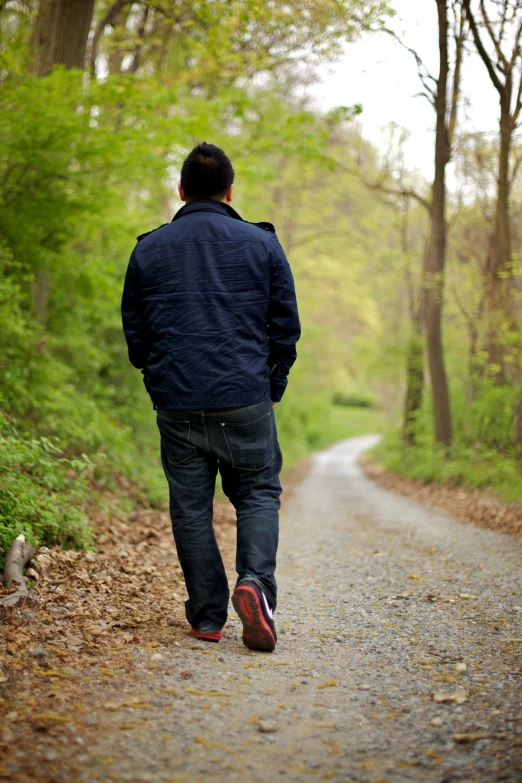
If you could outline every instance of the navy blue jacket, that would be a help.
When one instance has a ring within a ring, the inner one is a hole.
[[[132,364],[143,371],[146,387],[156,408],[202,408],[239,407],[257,403],[270,396],[273,401],[281,400],[287,384],[288,373],[296,358],[296,344],[301,334],[292,272],[271,223],[254,224],[244,221],[229,205],[208,199],[188,203],[176,214],[172,222],[139,237],[127,269],[122,302],[123,325]]]

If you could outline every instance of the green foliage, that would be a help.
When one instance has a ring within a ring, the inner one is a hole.
[[[384,9],[384,4],[345,0],[337,5],[296,1],[279,8],[272,4],[236,0],[232,3],[203,3],[198,11],[206,24],[193,25],[194,7],[187,2],[182,24],[171,38],[168,25],[170,11],[179,11],[179,3],[149,17],[149,39],[142,41],[142,67],[133,74],[113,65],[135,51],[136,33],[114,27],[111,41],[105,31],[99,47],[110,59],[109,72],[101,80],[59,67],[43,80],[28,71],[27,43],[32,16],[29,11],[0,10],[3,41],[0,56],[0,393],[6,417],[12,423],[2,437],[2,547],[21,529],[36,540],[84,544],[82,479],[73,479],[68,461],[89,454],[95,464],[88,469],[101,487],[114,487],[114,473],[121,473],[145,489],[149,498],[159,503],[166,498],[154,414],[140,375],[129,364],[121,328],[119,307],[125,268],[137,235],[170,219],[177,206],[172,193],[181,161],[195,142],[206,137],[226,148],[237,170],[238,207],[249,219],[270,219],[279,209],[273,184],[284,167],[281,185],[299,174],[307,206],[296,228],[301,234],[314,208],[309,183],[316,176],[335,177],[328,143],[331,135],[360,110],[344,107],[324,118],[292,95],[292,80],[285,66],[301,45],[316,58],[333,53],[361,22],[373,23]],[[301,281],[305,335],[300,347],[302,359],[292,377],[289,394],[280,408],[280,432],[288,463],[324,445],[334,434],[330,428],[332,384],[344,384],[343,348],[334,323],[323,323],[323,306],[308,278],[312,253],[295,259],[296,275]],[[345,287],[343,263],[325,254],[326,286]],[[236,46],[245,14],[250,18],[248,47]],[[155,61],[158,40],[164,48],[164,62]],[[106,5],[99,1],[96,14],[103,16]],[[265,77],[247,80],[249,72]],[[342,302],[335,312],[341,318]]]
[[[387,469],[426,483],[439,483],[451,486],[464,486],[486,490],[508,502],[522,502],[522,486],[520,480],[520,464],[516,458],[499,454],[496,450],[480,444],[473,446],[457,441],[453,445],[448,453],[434,444],[433,437],[425,436],[418,439],[414,446],[404,448],[399,432],[395,431],[386,436],[381,443],[370,452],[371,456],[382,464]]]
[[[426,483],[438,482],[452,486],[465,486],[486,490],[508,502],[522,501],[522,486],[520,462],[513,443],[513,418],[514,402],[520,392],[508,386],[496,386],[484,380],[477,382],[475,391],[453,384],[452,396],[456,435],[451,448],[447,451],[435,444],[433,435],[431,401],[428,397],[413,423],[414,444],[406,448],[397,429],[390,431],[373,451],[374,456],[388,469]]]
[[[403,404],[404,378],[412,335],[411,308],[420,285],[427,219],[420,207],[390,209],[379,195],[363,186],[356,170],[363,159],[368,180],[380,178],[377,152],[350,124],[361,108],[341,106],[323,116],[296,94],[311,74],[304,64],[335,56],[361,27],[375,26],[389,10],[386,2],[291,0],[283,5],[255,0],[204,0],[196,5],[184,0],[166,0],[157,7],[129,4],[102,30],[97,45],[104,77],[57,68],[43,80],[29,72],[27,51],[33,6],[8,4],[0,13],[0,397],[9,425],[3,424],[0,460],[0,550],[21,530],[40,541],[84,545],[87,541],[83,508],[86,470],[101,487],[114,487],[119,473],[141,486],[155,503],[165,501],[166,489],[159,459],[159,440],[153,411],[139,374],[128,364],[118,308],[125,270],[136,236],[170,219],[178,206],[174,196],[180,164],[194,143],[206,139],[223,146],[233,159],[237,177],[234,204],[248,220],[272,220],[292,264],[304,330],[287,392],[276,413],[286,466],[339,438],[382,429],[384,415],[397,420]],[[494,487],[507,497],[519,468],[513,446],[513,411],[521,389],[515,384],[494,385],[483,359],[483,252],[489,232],[479,200],[462,205],[449,241],[445,335],[457,440],[450,459],[433,448],[430,397],[410,424],[417,446],[405,455],[397,437],[386,440],[389,463],[427,480],[449,480]],[[105,16],[110,3],[97,0],[94,26]],[[413,359],[420,382],[423,358],[420,343]],[[511,325],[508,337],[516,360],[519,339]],[[139,32],[139,16],[146,10],[147,22]],[[427,192],[424,182],[413,182],[418,191]]]
[[[501,386],[494,384],[489,378],[476,379],[472,393],[472,399],[467,411],[466,423],[477,442],[481,443],[490,450],[495,450],[507,454],[514,454],[513,423],[515,404],[522,390],[518,387],[506,384]]]
[[[22,532],[33,545],[58,543],[65,546],[86,547],[90,546],[90,535],[86,515],[82,509],[88,493],[87,475],[92,473],[93,463],[86,455],[66,460],[56,442],[43,437],[36,438],[19,434],[0,417],[0,564],[4,563],[3,556],[16,536]]]
[[[336,393],[333,398],[333,401],[335,405],[360,408],[373,408],[378,407],[375,396],[374,394],[361,392],[363,393]]]

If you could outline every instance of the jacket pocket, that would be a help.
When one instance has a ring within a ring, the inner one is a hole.
[[[158,413],[157,416],[157,421],[161,436],[162,444],[169,463],[177,465],[187,461],[195,454],[196,450],[194,446],[190,443],[190,422],[172,419]]]
[[[263,416],[252,421],[242,422],[220,422],[222,432],[225,439],[232,466],[239,469],[257,471],[267,467],[274,457],[274,441],[272,419],[272,413],[268,412]]]

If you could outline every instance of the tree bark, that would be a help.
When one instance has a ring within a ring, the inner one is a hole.
[[[507,94],[501,95],[500,145],[498,167],[497,196],[494,231],[491,237],[486,268],[486,296],[488,319],[488,329],[487,348],[490,371],[496,383],[500,385],[506,383],[506,370],[504,360],[504,346],[502,342],[502,334],[511,323],[510,301],[512,295],[510,289],[512,282],[510,220],[510,183],[509,170],[513,128],[510,114],[511,86],[506,89]]]
[[[414,428],[416,416],[422,406],[424,387],[424,338],[421,331],[412,324],[412,330],[408,346],[406,369],[406,376],[407,380],[404,407],[403,432],[403,444],[411,447],[415,442],[415,435]]]
[[[436,0],[437,6],[439,30],[439,51],[440,69],[435,98],[436,120],[435,170],[432,194],[431,230],[426,269],[425,292],[425,314],[427,350],[433,398],[435,437],[436,442],[448,447],[452,440],[452,427],[449,392],[445,368],[442,339],[442,312],[446,242],[445,206],[446,196],[445,171],[450,155],[450,149],[446,117],[447,113],[448,59],[448,33],[447,0]]]
[[[13,542],[7,553],[5,560],[3,581],[6,588],[10,588],[13,581],[23,585],[23,567],[34,555],[35,551],[31,544],[25,540],[25,536],[21,533]]]
[[[424,359],[425,355],[424,342],[424,287],[422,283],[417,287],[413,281],[408,267],[406,278],[409,304],[410,336],[408,344],[406,363],[406,390],[403,413],[402,443],[407,447],[414,445],[416,439],[415,426],[416,417],[422,406],[424,394]],[[405,209],[401,229],[401,248],[406,258],[409,251],[408,230],[408,200],[405,196]],[[426,247],[422,263],[422,274],[425,274],[426,254]]]
[[[34,55],[32,70],[39,76],[47,76],[55,65],[64,65],[67,69],[84,67],[88,36],[93,15],[94,7],[94,0],[41,0],[37,17],[31,37],[30,47]]]
[[[10,594],[0,597],[0,605],[5,606],[12,606],[16,604],[19,599],[28,595],[27,583],[23,573],[23,567],[34,555],[35,551],[31,544],[25,541],[24,535],[20,534],[13,542],[7,553],[5,560],[3,579],[4,586],[9,589],[14,583],[19,586]]]

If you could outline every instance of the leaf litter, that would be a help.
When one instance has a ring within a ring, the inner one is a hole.
[[[155,510],[141,501],[129,513],[124,507],[128,500],[115,495],[105,494],[103,511],[99,505],[91,514],[96,551],[76,551],[41,547],[35,557],[38,564],[38,581],[28,597],[14,607],[0,608],[0,709],[5,714],[16,714],[17,718],[0,727],[0,771],[13,762],[16,748],[34,748],[42,734],[57,740],[74,728],[75,736],[87,745],[90,732],[100,729],[91,719],[91,698],[99,701],[94,705],[107,715],[151,709],[152,704],[139,694],[134,698],[120,698],[122,686],[135,689],[135,652],[151,649],[150,667],[162,667],[162,656],[153,655],[155,648],[164,643],[179,653],[185,648],[187,625],[183,607],[184,582],[174,546],[168,512]],[[46,745],[50,758],[35,751],[16,758],[17,780],[21,783],[55,779],[56,760]],[[235,519],[230,506],[216,502],[215,515],[216,534],[221,545],[232,551],[230,544]],[[60,771],[66,781],[75,778],[73,752],[60,758]],[[130,731],[149,722],[138,717],[119,724],[120,730]],[[209,692],[192,689],[195,694],[220,697],[235,695],[227,691]],[[164,689],[166,695],[178,697],[176,690]],[[116,698],[107,698],[109,688],[115,689]]]

